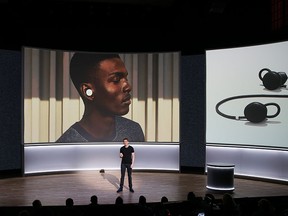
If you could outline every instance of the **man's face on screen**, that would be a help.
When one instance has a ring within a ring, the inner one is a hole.
[[[102,113],[109,115],[126,115],[129,111],[129,106],[131,103],[131,97],[130,93],[131,91],[131,87],[127,79],[128,73],[123,61],[117,57],[112,59],[108,59],[100,62],[99,70],[95,72],[95,82],[93,83],[95,91],[94,92],[94,106]]]

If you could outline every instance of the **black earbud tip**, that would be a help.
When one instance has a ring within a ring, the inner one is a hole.
[[[282,79],[281,77],[278,73],[274,72],[270,72],[265,74],[262,81],[263,81],[263,83],[264,87],[268,89],[269,90],[274,90],[280,87],[282,87],[280,86],[284,83],[282,83]]]
[[[266,106],[261,103],[257,102],[252,102],[246,106],[244,110],[244,114],[247,120],[254,123],[258,123],[264,121],[266,118],[267,114],[267,110]]]

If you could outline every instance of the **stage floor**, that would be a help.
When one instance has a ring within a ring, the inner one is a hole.
[[[159,202],[162,196],[166,196],[169,201],[181,201],[186,200],[188,192],[193,191],[198,196],[204,197],[205,193],[212,193],[216,199],[221,198],[224,192],[211,191],[206,189],[206,174],[196,174],[172,172],[146,172],[135,171],[133,174],[133,186],[135,193],[129,192],[127,185],[127,175],[125,178],[125,186],[122,193],[116,193],[119,183],[120,171],[107,171],[103,174],[98,171],[81,171],[81,172],[49,174],[7,178],[0,179],[0,206],[31,206],[34,199],[39,199],[46,206],[53,206],[64,205],[67,198],[73,198],[75,205],[85,205],[89,203],[91,195],[97,195],[99,204],[114,204],[117,197],[121,196],[125,203],[137,203],[140,195],[144,195],[148,202]],[[234,182],[235,190],[231,193],[234,198],[257,197],[288,196],[287,184],[239,178],[235,177]]]

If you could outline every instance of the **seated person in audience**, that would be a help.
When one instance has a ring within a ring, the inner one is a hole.
[[[220,206],[220,211],[222,216],[235,216],[239,215],[239,207],[237,203],[235,201],[233,197],[228,193],[224,193],[222,197],[222,202]]]
[[[83,216],[91,216],[99,214],[103,214],[103,210],[99,204],[98,203],[98,197],[96,195],[92,195],[90,198],[90,202],[86,208],[85,209]]]
[[[32,202],[32,209],[31,216],[51,216],[53,215],[51,209],[47,207],[43,207],[42,204],[42,202],[38,199],[37,199]]]
[[[161,199],[161,203],[168,203],[168,198],[166,196],[162,196]]]
[[[193,215],[200,211],[201,209],[202,211],[202,199],[201,197],[197,197],[193,191],[191,191],[187,193],[187,197],[186,200],[182,201],[181,204],[178,204],[181,206],[180,212],[181,210],[180,214],[189,214]]]
[[[257,203],[257,209],[254,211],[252,215],[255,216],[275,216],[276,214],[275,209],[271,202],[267,199],[265,198],[261,198]]]
[[[96,195],[92,195],[90,199],[90,204],[88,205],[93,206],[98,206],[98,197]]]
[[[124,204],[123,198],[119,196],[118,196],[115,201],[116,206],[117,205],[121,205]]]
[[[62,209],[61,216],[80,216],[82,215],[82,211],[78,207],[74,206],[74,200],[71,198],[67,198],[65,202],[65,207]]]
[[[206,193],[203,199],[202,206],[202,207],[205,212],[205,214],[209,216],[210,215],[216,214],[218,213],[220,209],[217,203],[216,202],[214,195],[210,193]]]
[[[147,203],[146,198],[146,197],[142,195],[140,196],[139,197],[137,208],[137,211],[136,210],[135,214],[137,213],[137,215],[142,216],[142,215],[145,216],[153,216],[153,212],[151,208],[149,207]]]

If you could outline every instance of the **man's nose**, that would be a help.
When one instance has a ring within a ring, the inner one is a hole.
[[[129,80],[125,80],[123,84],[123,91],[126,92],[131,92],[132,88],[132,87],[128,81]]]

